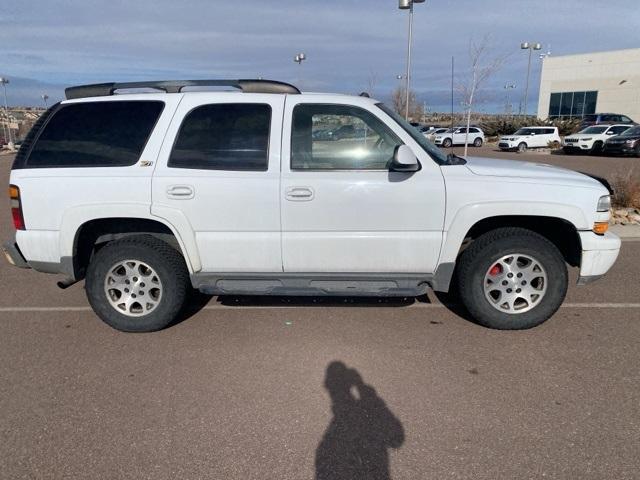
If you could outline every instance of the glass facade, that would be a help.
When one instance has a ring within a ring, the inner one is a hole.
[[[598,91],[583,91],[579,92],[568,92],[552,93],[550,97],[549,110],[549,118],[559,118],[563,119],[578,118],[582,118],[586,115],[595,113],[597,100]]]

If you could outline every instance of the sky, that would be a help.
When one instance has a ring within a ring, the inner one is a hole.
[[[358,93],[373,86],[373,96],[387,101],[406,68],[408,12],[398,9],[397,0],[112,0],[4,0],[0,9],[0,74],[10,80],[7,90],[9,105],[43,105],[41,94],[47,93],[50,102],[63,99],[65,86],[113,81],[208,78],[267,78],[290,82],[307,91]],[[490,112],[503,111],[505,102],[505,84],[516,84],[511,94],[516,109],[524,94],[527,66],[527,52],[519,49],[522,41],[540,42],[553,56],[640,47],[640,10],[633,0],[429,0],[415,5],[412,84],[418,99],[434,111],[450,110],[451,58],[455,57],[455,85],[463,83],[468,73],[470,42],[479,42],[489,35],[489,57],[506,57],[506,61],[484,86],[476,110]],[[541,63],[536,54],[532,59],[529,99],[530,112],[536,109]],[[308,58],[300,66],[292,60],[297,52],[304,52]],[[460,110],[460,97],[456,94],[456,110]]]

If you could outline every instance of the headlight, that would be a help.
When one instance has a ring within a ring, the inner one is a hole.
[[[587,141],[591,141],[592,139],[592,137],[586,137],[588,138],[583,138],[580,140]]]
[[[610,210],[611,206],[611,197],[610,195],[607,195],[600,197],[597,206],[597,211],[600,212],[607,212]]]
[[[637,140],[627,140],[626,143],[628,145],[633,146],[636,141]]]

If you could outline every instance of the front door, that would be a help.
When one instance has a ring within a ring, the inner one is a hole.
[[[285,109],[281,189],[283,262],[285,272],[323,273],[432,273],[436,265],[441,245],[444,214],[444,182],[439,167],[404,130],[380,109],[365,98],[359,105],[336,104],[335,97],[315,95],[311,98],[288,96]],[[422,164],[422,170],[414,173],[389,172],[389,167],[395,148],[405,143],[413,149]],[[334,135],[348,130],[350,135]],[[358,103],[358,99],[349,98],[349,102]]]
[[[174,116],[177,120],[169,127],[154,174],[152,212],[175,226],[180,225],[179,231],[193,235],[203,272],[282,272],[282,262],[280,238],[280,145],[284,96],[267,94],[207,93],[185,95]]]

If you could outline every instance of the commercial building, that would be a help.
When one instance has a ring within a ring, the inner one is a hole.
[[[591,113],[616,113],[625,115],[640,123],[640,48],[562,56],[548,56],[543,59],[538,110],[539,119],[554,118],[579,118]]]

